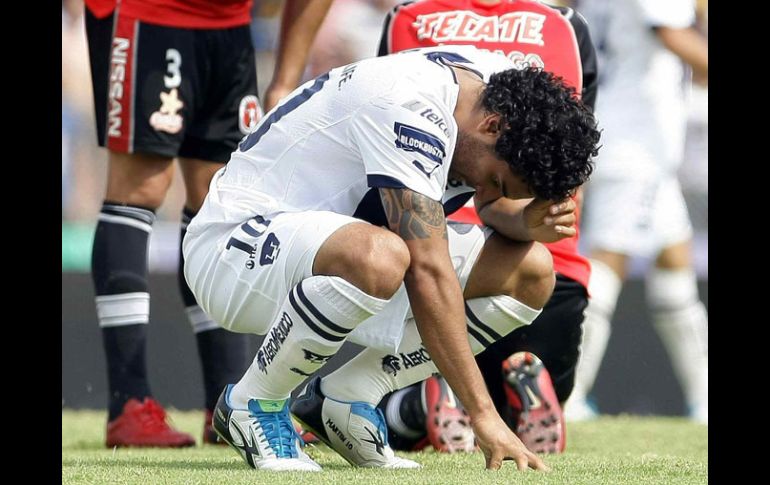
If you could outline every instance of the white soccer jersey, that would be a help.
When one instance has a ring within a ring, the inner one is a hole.
[[[386,224],[376,188],[405,187],[439,201],[447,201],[461,192],[468,198],[472,189],[465,187],[446,187],[457,136],[457,127],[453,116],[459,89],[451,64],[475,71],[488,82],[490,74],[515,67],[503,56],[478,50],[471,46],[444,46],[410,51],[384,57],[367,59],[336,69],[299,87],[263,118],[232,155],[228,165],[214,177],[206,202],[187,230],[196,233],[205,225],[239,223],[256,215],[269,216],[276,213],[326,210],[363,219],[376,224]]]
[[[682,61],[665,47],[653,31],[654,27],[685,28],[694,24],[694,0],[581,0],[579,7],[589,23],[594,41],[599,49],[599,64],[600,80],[596,114],[603,129],[601,150],[597,159],[595,178],[605,175],[618,176],[631,170],[674,171],[682,159],[685,123],[684,68]]]

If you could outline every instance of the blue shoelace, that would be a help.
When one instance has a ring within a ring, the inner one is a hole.
[[[250,416],[258,421],[262,428],[264,435],[267,440],[269,445],[278,458],[298,458],[295,442],[299,440],[300,446],[304,446],[304,442],[293,426],[288,411],[287,405],[282,412],[256,412],[250,408]]]

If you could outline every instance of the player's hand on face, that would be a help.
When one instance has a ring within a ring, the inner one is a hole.
[[[514,460],[519,471],[523,471],[529,468],[542,471],[549,471],[549,469],[535,453],[529,451],[498,415],[473,420],[472,424],[478,445],[486,457],[486,468],[493,470],[500,469],[504,460]]]
[[[555,242],[565,238],[575,236],[577,231],[575,227],[576,217],[575,212],[577,205],[573,199],[567,198],[560,201],[545,200],[536,198],[531,201],[524,210],[526,223],[533,240],[541,242]]]

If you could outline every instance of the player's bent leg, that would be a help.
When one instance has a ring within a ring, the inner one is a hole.
[[[375,412],[354,415],[353,404],[372,410],[385,394],[426,379],[437,370],[423,344],[413,318],[407,320],[401,342],[395,352],[388,352],[368,347],[349,362],[321,380],[315,380],[306,388],[302,398],[297,400],[291,411],[321,438],[350,462],[359,466],[400,467],[414,466],[412,462],[395,457],[386,440],[387,433],[382,415]],[[471,286],[470,300],[466,301],[466,313],[472,350],[477,353],[494,340],[520,326],[531,323],[540,312],[504,293],[522,294],[531,305],[542,305],[548,298],[553,288],[553,274],[551,256],[543,246],[529,243],[510,244],[506,241],[493,242],[483,258],[479,255],[484,245],[484,235],[478,227],[466,225],[449,225],[450,252],[455,262],[460,262],[455,269],[462,284]],[[497,280],[478,277],[472,286],[469,277],[490,271],[496,258],[495,272],[502,266],[518,274]],[[496,296],[483,296],[485,290]],[[366,434],[375,434],[377,439]]]
[[[382,413],[376,406],[382,396],[394,389],[391,379],[400,378],[408,379],[403,386],[422,380],[436,370],[419,338],[413,319],[405,328],[401,348],[393,354],[374,349],[367,349],[334,373],[329,388],[333,394],[327,396],[322,389],[320,378],[315,378],[310,382],[292,406],[292,412],[302,424],[353,465],[365,467],[392,468],[418,468],[418,463],[395,456],[388,442],[387,427]],[[402,368],[399,358],[405,353],[412,354]],[[375,373],[384,373],[388,376],[371,376],[373,367]],[[404,276],[400,273],[397,287],[401,285]],[[408,267],[408,256],[404,261]],[[399,247],[403,242],[398,239]],[[409,376],[404,376],[404,369]]]
[[[330,213],[279,214],[273,221],[259,221],[269,234],[263,236],[286,251],[270,253],[275,256],[269,265],[248,264],[250,251],[225,256],[213,267],[222,266],[242,280],[251,276],[255,280],[243,291],[230,291],[209,297],[199,279],[206,279],[206,272],[197,270],[202,258],[203,266],[211,267],[206,255],[210,249],[205,246],[199,254],[195,235],[187,237],[187,277],[200,302],[211,302],[212,316],[217,319],[219,309],[225,309],[220,321],[242,330],[263,314],[272,315],[265,330],[266,336],[250,368],[236,385],[229,386],[220,399],[214,417],[214,430],[227,442],[237,449],[249,465],[259,468],[305,470],[309,459],[298,447],[299,439],[288,416],[288,398],[292,390],[307,377],[324,365],[338,350],[349,333],[369,317],[379,312],[399,286],[409,261],[406,247],[381,234],[383,230],[348,217]],[[244,241],[258,231],[250,226],[241,234],[236,230],[225,235]],[[280,304],[265,305],[264,297],[276,298],[276,291],[286,291]],[[265,435],[267,441],[257,446],[249,437],[252,432]],[[237,301],[237,305],[213,302],[222,298]],[[254,302],[254,307],[242,300],[241,294]]]
[[[273,399],[286,399],[294,388],[329,360],[337,351],[349,333],[370,316],[379,313],[399,287],[409,263],[408,251],[402,240],[388,231],[366,224],[351,224],[339,228],[321,246],[313,262],[313,276],[304,279],[291,289],[263,343],[252,366],[234,390],[234,399],[252,398]],[[256,363],[260,372],[253,372]]]

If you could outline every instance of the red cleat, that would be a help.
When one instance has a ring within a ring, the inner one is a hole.
[[[548,372],[539,358],[530,352],[517,352],[504,361],[502,365],[504,380],[504,388],[508,403],[508,412],[506,418],[509,425],[530,451],[541,453],[560,453],[565,449],[566,441],[563,415]]]
[[[296,431],[301,438],[305,444],[315,444],[320,442],[320,439],[314,434],[310,431],[306,431],[302,426],[295,422],[294,425]]]
[[[162,406],[150,397],[146,397],[142,403],[132,398],[124,406],[122,415],[107,424],[106,447],[118,446],[135,447],[186,447],[195,445],[195,440],[191,435],[174,430],[166,421],[166,413]]]
[[[460,452],[473,452],[475,448],[475,436],[471,427],[470,418],[456,397],[446,381],[441,376],[432,376],[423,383],[424,400],[427,409],[426,420],[427,439],[436,451],[449,453]]]
[[[204,444],[213,444],[226,445],[227,443],[219,439],[218,434],[214,431],[212,423],[213,415],[213,411],[207,409],[205,412],[205,417],[203,433],[203,438],[202,440]]]

